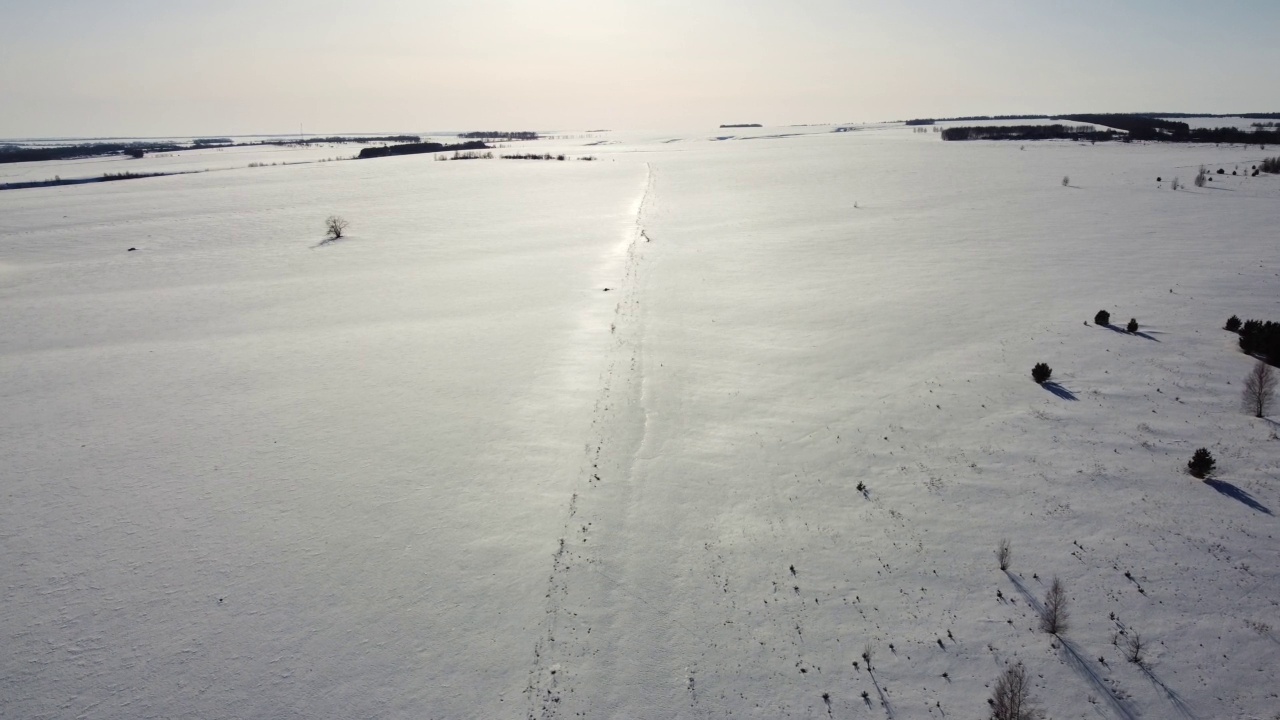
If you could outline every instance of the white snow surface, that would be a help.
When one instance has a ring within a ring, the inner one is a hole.
[[[1211,187],[1170,190],[1200,165],[1256,164],[1258,148],[1068,143],[941,142],[936,134],[885,125],[836,134],[828,127],[705,130],[649,136],[610,133],[610,145],[541,141],[526,146],[600,161],[433,161],[429,155],[276,167],[0,192],[0,491],[0,717],[29,718],[979,718],[1005,665],[1025,663],[1039,704],[1054,718],[1275,718],[1280,710],[1280,447],[1275,423],[1240,412],[1239,385],[1253,363],[1221,327],[1228,316],[1280,320],[1280,177],[1217,177]],[[1037,608],[1053,576],[1066,583],[1072,618],[1060,640],[1037,630]],[[1209,447],[1220,463],[1214,483],[1192,479],[1184,467],[1196,447]],[[348,238],[322,244],[322,219],[336,213],[351,221]],[[1149,643],[1142,666],[1125,661],[1122,631]],[[1118,327],[1136,317],[1139,336],[1092,324],[1103,307]],[[1033,384],[1029,369],[1040,360],[1054,367],[1052,389]],[[1014,548],[1009,573],[999,571],[992,552],[1002,537]]]

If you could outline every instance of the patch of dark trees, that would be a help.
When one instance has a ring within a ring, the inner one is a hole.
[[[115,155],[132,155],[139,158],[143,153],[182,150],[183,146],[167,143],[98,143],[64,146],[7,148],[0,150],[0,163],[30,162],[86,158]]]
[[[1239,319],[1234,316],[1228,322],[1226,328],[1239,333],[1239,344],[1242,351],[1265,361],[1272,365],[1280,366],[1280,323],[1250,319],[1240,323]]]
[[[1053,125],[987,126],[963,126],[946,128],[941,132],[943,140],[1010,140],[1023,141],[1061,139],[1084,141],[1109,141],[1115,138],[1116,132],[1108,130],[1098,131],[1089,126]]]
[[[905,126],[927,126],[934,125],[936,121],[933,119],[913,119],[905,122]]]
[[[763,126],[758,123],[738,123],[736,124],[722,124],[718,127],[723,128],[758,128]]]
[[[1257,168],[1262,172],[1276,174],[1280,174],[1280,156],[1269,158],[1263,160]]]
[[[1014,140],[1070,139],[1095,142],[1111,140],[1243,144],[1263,145],[1280,143],[1280,131],[1268,131],[1258,127],[1252,131],[1231,127],[1207,128],[1191,128],[1187,123],[1139,114],[1075,114],[1060,116],[1058,119],[1101,126],[1125,132],[1117,133],[1112,130],[1090,130],[1066,125],[957,127],[944,129],[943,140],[1003,139]]]
[[[531,131],[470,131],[472,132],[459,133],[458,137],[464,138],[475,139],[512,140],[534,140],[539,139],[539,135],[535,132]]]
[[[490,146],[481,141],[472,141],[456,144],[447,144],[431,142],[422,142],[367,148],[362,149],[357,157],[361,159],[440,152],[453,151],[464,151],[490,149]]]

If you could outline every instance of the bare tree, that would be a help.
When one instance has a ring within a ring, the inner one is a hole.
[[[998,544],[995,554],[999,564],[999,569],[1003,571],[1007,571],[1011,560],[1011,546],[1008,538],[1002,538]]]
[[[1044,609],[1040,626],[1043,631],[1057,636],[1067,630],[1069,616],[1067,608],[1067,599],[1064,586],[1058,577],[1054,578],[1044,600]]]
[[[998,680],[989,703],[992,709],[991,720],[1034,720],[1043,716],[1034,704],[1030,696],[1030,684],[1024,667],[1020,662],[1006,668]]]
[[[1142,640],[1140,634],[1135,631],[1126,637],[1125,647],[1126,651],[1126,659],[1130,662],[1141,665],[1143,661],[1142,655],[1145,645]]]
[[[342,238],[346,229],[350,223],[340,216],[332,215],[325,219],[326,235],[330,241]]]
[[[1069,176],[1064,176],[1062,179],[1062,185],[1065,187],[1069,186],[1070,182]]]
[[[1201,165],[1194,180],[1194,184],[1198,187],[1204,187],[1205,183],[1206,183],[1207,173],[1205,166]]]
[[[1276,371],[1265,362],[1258,362],[1253,369],[1245,379],[1242,394],[1242,405],[1248,411],[1254,413],[1256,417],[1262,418],[1268,415],[1273,406],[1274,394],[1277,383]]]

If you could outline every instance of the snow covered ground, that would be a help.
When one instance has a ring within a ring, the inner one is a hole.
[[[1239,412],[1239,384],[1252,364],[1221,326],[1229,315],[1280,320],[1280,177],[1217,176],[1210,187],[1171,191],[1200,165],[1246,168],[1268,154],[1258,148],[1068,143],[947,142],[897,125],[839,133],[827,127],[728,129],[531,145],[541,151],[598,155],[599,162],[433,161],[427,156],[270,167],[0,193],[0,447],[4,500],[0,505],[0,716],[20,718],[977,718],[1005,664],[1021,660],[1052,718],[1280,718],[1280,444],[1275,423]],[[1060,641],[1037,630],[1036,608],[1055,575],[1067,586],[1072,622]],[[1214,484],[1186,475],[1185,462],[1202,445],[1219,459]],[[348,239],[321,245],[322,220],[333,213],[351,220]],[[1143,325],[1136,336],[1092,324],[1100,308]],[[1121,630],[1149,643],[1143,666],[1125,661]],[[1034,385],[1028,371],[1040,360],[1053,366],[1053,388]],[[1014,548],[1009,572],[1000,572],[992,552],[1002,537]]]

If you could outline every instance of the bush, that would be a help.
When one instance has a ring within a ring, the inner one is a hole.
[[[1110,315],[1108,311],[1104,310],[1099,310],[1094,319],[1095,324],[1105,326],[1110,324]]]
[[[1231,332],[1238,332],[1241,327],[1241,321],[1239,317],[1233,314],[1226,322],[1224,329]]]
[[[1046,363],[1041,362],[1036,364],[1033,368],[1032,373],[1033,380],[1038,384],[1042,384],[1050,378],[1052,370]]]
[[[1130,334],[1137,333],[1139,326],[1138,322],[1132,317],[1126,326],[1126,329]]]
[[[1011,545],[1009,539],[1001,539],[998,544],[995,554],[998,561],[999,569],[1003,571],[1007,571],[1011,560]]]
[[[349,222],[338,216],[330,216],[325,220],[326,236],[329,241],[343,238],[346,228],[349,227]]]
[[[1205,167],[1201,165],[1194,180],[1194,184],[1198,187],[1203,187],[1205,184],[1207,176],[1207,172]]]
[[[1062,179],[1062,185],[1065,187],[1069,186],[1070,182],[1069,176],[1064,176]]]
[[[1205,448],[1200,448],[1195,451],[1192,458],[1188,463],[1188,468],[1192,475],[1202,479],[1207,475],[1213,472],[1216,462],[1210,452]]]

